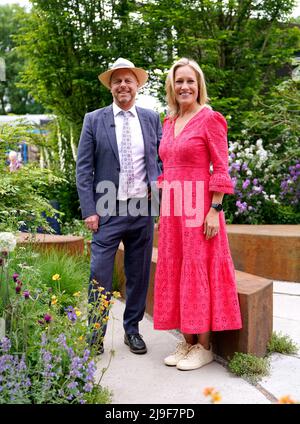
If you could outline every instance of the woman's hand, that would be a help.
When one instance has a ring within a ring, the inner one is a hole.
[[[211,207],[204,221],[204,233],[206,236],[206,240],[210,239],[218,234],[219,230],[219,212],[212,208]]]

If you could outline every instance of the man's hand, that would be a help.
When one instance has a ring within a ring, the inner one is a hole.
[[[90,216],[84,220],[86,227],[90,230],[94,232],[98,231],[99,223],[99,216],[97,215],[94,215]]]

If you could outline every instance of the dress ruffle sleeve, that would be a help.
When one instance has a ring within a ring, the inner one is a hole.
[[[210,159],[213,166],[213,172],[210,178],[209,187],[209,191],[214,192],[218,192],[230,194],[234,193],[233,183],[232,182],[228,170],[228,154],[227,131],[227,124],[225,118],[218,112],[212,111],[212,115],[208,118],[206,130],[207,134],[207,142],[210,155]]]

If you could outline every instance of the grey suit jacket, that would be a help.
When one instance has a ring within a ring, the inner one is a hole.
[[[78,149],[78,153],[76,167],[76,181],[79,197],[82,215],[83,219],[96,214],[96,204],[101,194],[96,193],[97,184],[102,181],[111,181],[118,190],[120,166],[113,111],[112,104],[110,106],[96,110],[85,115]],[[159,115],[152,110],[136,107],[137,112],[141,127],[144,141],[146,170],[149,185],[156,180],[161,171],[158,162],[158,148],[162,133],[161,125]]]

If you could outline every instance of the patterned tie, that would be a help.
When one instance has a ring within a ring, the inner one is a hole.
[[[123,115],[123,122],[122,139],[120,149],[120,161],[121,163],[120,184],[123,193],[128,196],[128,191],[134,187],[134,175],[133,160],[131,139],[131,135],[129,123],[129,117],[133,114],[129,111],[122,111],[119,113]]]

